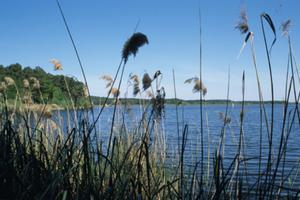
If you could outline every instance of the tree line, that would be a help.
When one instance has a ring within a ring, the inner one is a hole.
[[[76,106],[83,102],[84,88],[84,84],[76,79],[75,77],[71,77],[60,75],[55,75],[48,73],[38,66],[33,68],[31,67],[23,67],[18,63],[10,65],[6,66],[0,65],[0,81],[1,85],[5,87],[5,95],[8,100],[12,100],[16,98],[16,95],[19,95],[20,99],[26,96],[30,89],[30,96],[33,103],[39,104],[43,103],[63,105],[68,105],[70,102],[70,94]],[[8,88],[9,84],[5,82],[9,79],[15,82]],[[38,85],[35,83],[38,82]]]

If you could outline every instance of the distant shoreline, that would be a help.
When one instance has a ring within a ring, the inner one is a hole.
[[[168,105],[176,105],[176,101],[178,105],[196,105],[200,104],[200,100],[185,100],[179,99],[175,100],[174,98],[169,98],[171,99],[165,99],[165,104]],[[151,99],[147,99],[127,98],[120,98],[120,100],[121,102],[126,100],[129,103],[133,105],[139,104],[141,100],[147,103],[148,103],[152,100]],[[203,100],[203,102],[205,105],[209,105],[216,104],[214,105],[220,104],[218,105],[226,104],[227,102],[227,100],[221,99],[213,99],[211,100]],[[94,103],[94,105],[103,105],[104,100],[105,102],[105,97],[98,97],[92,96],[92,100]],[[260,102],[258,101],[244,101],[244,103],[248,105],[251,104],[260,104]],[[242,101],[238,101],[228,100],[229,104],[242,104]],[[286,102],[277,100],[273,102],[275,103],[276,104],[283,104]],[[114,98],[109,98],[107,102],[109,102],[106,104],[112,104],[110,103],[114,101]],[[272,102],[273,101],[264,101],[264,104],[271,104]],[[293,102],[288,102],[291,103],[295,103]]]
[[[72,109],[72,107],[71,106],[67,107],[64,105],[50,104],[44,105],[46,104],[23,104],[23,109],[34,111],[50,110],[52,111],[61,110]],[[142,101],[146,103],[150,103],[150,99],[139,99],[131,98],[123,99],[125,98],[120,98],[121,102],[126,100],[130,105],[139,105],[140,101]],[[225,100],[203,100],[204,105],[226,105],[227,101]],[[197,100],[182,100],[178,99],[177,102],[178,105],[199,105],[201,101]],[[93,97],[93,107],[102,107],[105,99],[104,97]],[[175,99],[166,99],[165,101],[165,105],[176,105],[176,103]],[[244,104],[247,105],[259,105],[260,101],[245,101]],[[114,98],[109,98],[106,105],[109,107],[113,105]],[[238,105],[242,104],[242,101],[233,101],[229,100],[229,105],[234,104]],[[15,104],[9,103],[8,106],[9,109],[13,109]],[[275,104],[284,104],[284,101],[274,101]],[[82,109],[85,107],[78,105],[80,106],[76,106],[76,109]],[[269,101],[264,101],[264,104],[270,104],[273,102]],[[101,98],[101,104],[100,101],[95,101],[95,98]],[[21,107],[17,106],[18,110]],[[289,102],[293,104],[295,103],[293,102]]]

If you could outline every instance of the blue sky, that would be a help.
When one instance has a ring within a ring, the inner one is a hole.
[[[300,2],[296,0],[250,1],[222,0],[191,0],[187,1],[161,0],[144,1],[138,0],[61,0],[61,5],[64,11],[85,68],[92,95],[104,96],[107,92],[104,81],[99,78],[107,74],[113,75],[120,61],[122,47],[124,43],[132,33],[136,24],[140,20],[138,31],[148,35],[149,45],[142,47],[136,57],[129,59],[125,73],[125,79],[121,91],[124,95],[128,74],[133,73],[141,76],[146,72],[152,75],[159,69],[163,74],[162,84],[166,89],[168,98],[174,97],[172,79],[172,68],[175,72],[178,98],[189,99],[199,98],[197,94],[192,93],[192,85],[183,84],[186,79],[199,74],[199,23],[198,12],[199,6],[202,14],[203,46],[203,80],[208,89],[206,99],[226,99],[227,76],[229,65],[231,75],[230,98],[236,100],[241,100],[241,81],[243,69],[246,74],[246,100],[258,100],[256,82],[249,47],[246,47],[239,59],[236,59],[244,38],[235,28],[241,8],[246,8],[251,29],[255,36],[254,42],[257,53],[258,66],[262,82],[265,99],[270,99],[270,94],[266,55],[264,50],[259,15],[265,11],[272,17],[278,32],[278,40],[272,51],[272,62],[274,69],[275,95],[276,99],[282,99],[284,95],[284,81],[288,50],[286,38],[282,37],[279,30],[281,22],[288,19],[292,20],[292,27],[291,34],[296,59],[299,54],[299,40],[300,29],[299,14]],[[61,73],[77,77],[79,80],[83,80],[76,58],[59,12],[55,0],[42,1],[38,0],[1,0],[0,23],[1,27],[0,40],[0,64],[7,65],[17,62],[24,66],[41,66],[48,72],[56,74]],[[49,61],[53,58],[57,58],[63,63],[64,71],[54,72],[52,65]],[[270,31],[267,36],[271,36]]]

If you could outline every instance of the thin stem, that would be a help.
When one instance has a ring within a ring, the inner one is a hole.
[[[112,121],[110,133],[108,144],[107,153],[107,157],[109,156],[111,143],[113,135],[114,123],[115,121],[116,111],[118,100],[119,95],[118,93],[115,98],[114,110],[113,111]],[[122,82],[123,75],[126,63],[124,62],[122,69],[120,78],[118,87],[118,91],[117,92],[119,93],[121,84]],[[107,161],[106,159],[104,166],[103,175],[101,177],[101,185],[100,185],[102,188],[102,183],[104,179],[106,169],[107,165]]]
[[[200,98],[200,123],[201,145],[201,173],[200,182],[201,186],[200,191],[202,193],[203,180],[204,162],[204,152],[203,135],[204,133],[203,128],[203,90],[201,93],[201,91],[199,92]],[[203,83],[202,78],[202,29],[201,16],[201,12],[199,8],[199,24],[200,22],[199,28],[200,26],[199,33],[200,40],[199,51],[199,55],[200,61],[199,66],[200,80],[200,84]],[[197,163],[197,160],[196,161]]]
[[[91,108],[90,108],[92,115],[93,121],[95,121],[94,114],[93,105],[91,97],[90,92],[88,85],[87,80],[82,63],[74,40],[70,30],[64,14],[60,4],[59,1],[60,0],[56,0],[58,7],[60,11],[60,13],[63,19],[64,24],[68,33],[70,39],[74,50],[79,64],[81,69],[82,74],[84,79],[85,85],[87,88],[89,101]],[[95,131],[95,135],[96,139],[97,139],[96,129]]]
[[[173,70],[173,83],[174,89],[175,101],[176,117],[177,132],[178,148],[178,152],[180,156],[180,143],[179,128],[179,121],[178,108],[177,95],[176,90],[175,75],[174,68]]]
[[[243,178],[241,177],[239,177],[239,169],[241,158],[241,151],[243,138],[243,134],[244,116],[244,112],[245,94],[245,72],[243,72],[242,83],[242,106],[240,116],[240,134],[238,147],[237,160],[237,172],[236,191],[238,192],[237,186],[238,184],[238,180]],[[237,196],[241,195],[242,192],[239,193],[241,194],[237,194],[235,195]]]
[[[271,113],[270,130],[269,149],[268,160],[267,165],[267,169],[266,174],[265,183],[267,183],[269,173],[271,173],[271,169],[272,161],[271,162],[272,156],[273,137],[274,115],[274,90],[273,81],[272,68],[270,58],[267,41],[266,42],[266,37],[264,25],[263,21],[263,17],[262,15],[260,19],[261,21],[261,26],[263,34],[265,48],[267,57],[269,72],[270,79],[271,93]],[[268,192],[268,190],[264,191],[267,192]],[[267,186],[270,187],[270,186],[271,185]],[[270,191],[271,193],[273,192],[271,191]]]

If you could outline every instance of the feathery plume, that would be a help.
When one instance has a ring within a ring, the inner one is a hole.
[[[156,97],[151,99],[151,101],[156,117],[161,118],[163,116],[165,105],[164,107],[165,103],[165,94],[166,96],[165,92],[164,87],[161,88],[156,91]]]
[[[117,89],[119,88],[112,88],[111,91],[111,93],[115,98],[119,96],[120,94],[120,90]]]
[[[282,32],[282,35],[287,36],[289,34],[291,26],[292,26],[291,20],[289,18],[288,20],[283,22],[280,27]]]
[[[40,89],[40,83],[38,79],[34,77],[31,77],[29,78],[31,82],[33,82],[32,88],[33,87],[35,89]]]
[[[140,86],[139,88],[140,81],[139,77],[137,75],[133,75],[129,78],[132,80],[133,80],[133,95],[136,96],[140,91]]]
[[[197,80],[196,79],[195,84],[193,88],[193,92],[198,92],[203,91],[203,90],[205,87],[203,83],[201,82],[203,81]]]
[[[161,76],[161,71],[159,70],[157,71],[156,71],[154,75],[153,80],[156,79],[160,74]]]
[[[37,79],[35,77],[31,77],[28,79],[32,82],[35,82]]]
[[[40,89],[40,83],[38,79],[37,81],[33,83],[33,88],[36,89]]]
[[[50,119],[52,117],[52,113],[50,108],[46,108],[43,114],[45,118]]]
[[[136,33],[134,33],[125,43],[122,52],[122,58],[123,58],[125,63],[127,62],[128,58],[131,54],[134,56],[136,56],[137,53],[139,48],[145,44],[149,44],[147,36],[142,33],[138,32]]]
[[[32,98],[28,95],[24,95],[23,98],[23,102],[26,104],[32,104],[33,103]]]
[[[247,14],[245,9],[242,9],[240,13],[240,19],[235,27],[237,29],[242,33],[240,34],[246,34],[249,30],[248,19]]]
[[[240,12],[240,18],[236,26],[234,27],[239,30],[241,34],[247,34],[241,48],[237,57],[238,60],[240,56],[245,47],[247,42],[251,35],[252,37],[250,38],[253,38],[254,33],[249,31],[248,19],[246,11],[246,9],[242,9]]]
[[[112,82],[113,80],[111,76],[109,75],[104,75],[101,77],[103,80],[110,81]]]
[[[0,93],[2,93],[6,90],[6,86],[5,82],[1,82],[0,85]]]
[[[86,86],[84,86],[83,89],[83,95],[86,99],[89,95],[88,90]]]
[[[6,84],[6,86],[10,86],[15,84],[15,81],[10,77],[6,76],[5,78],[4,76],[4,80]]]
[[[193,82],[194,82],[193,92],[196,93],[196,92],[200,92],[204,95],[202,96],[205,96],[207,92],[207,89],[201,80],[197,77],[193,77],[188,79],[183,83],[189,83],[189,84]]]
[[[28,79],[24,79],[23,82],[24,89],[25,87],[26,89],[29,88],[29,84],[30,86]]]
[[[202,90],[203,94],[204,97],[207,93],[207,88],[205,86]]]
[[[58,129],[58,127],[56,123],[52,120],[50,120],[49,123],[52,130],[54,130]]]
[[[54,69],[55,71],[60,70],[62,70],[62,68],[63,70],[62,65],[60,61],[56,59],[52,59],[50,62],[54,65]]]
[[[190,78],[184,81],[186,82],[183,83],[191,83],[192,81],[199,80],[198,77],[193,77],[191,78]]]
[[[151,85],[152,80],[151,79],[148,73],[145,73],[143,76],[142,82],[143,86],[144,91],[145,90],[148,89]]]
[[[100,78],[107,82],[106,88],[108,88],[112,85],[113,81],[112,77],[109,75],[104,75]]]

